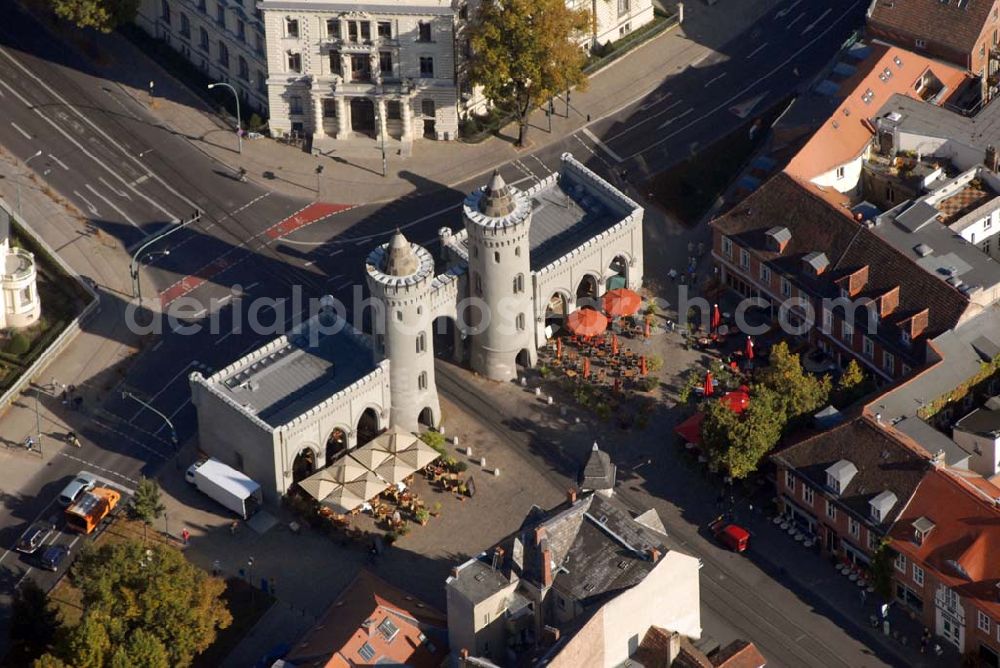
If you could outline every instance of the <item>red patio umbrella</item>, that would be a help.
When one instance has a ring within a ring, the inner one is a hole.
[[[643,331],[644,338],[649,338],[651,330],[650,321],[646,319],[644,326],[644,333]]]
[[[707,371],[704,384],[704,390],[703,397],[711,397],[714,393],[713,379],[711,371]]]
[[[605,312],[612,317],[627,316],[635,314],[639,309],[641,301],[641,297],[635,292],[626,288],[619,288],[605,293],[602,298],[603,307]]]
[[[608,324],[608,320],[604,315],[597,311],[592,309],[580,309],[572,313],[567,317],[566,324],[567,328],[575,334],[586,337],[594,336],[603,333],[606,329]]]
[[[745,392],[739,391],[733,391],[725,394],[720,400],[731,411],[736,414],[740,414],[749,407],[750,397]]]
[[[713,331],[717,330],[721,324],[722,320],[721,313],[718,304],[713,304],[713,308],[711,316],[710,325],[710,330]]]
[[[744,354],[745,357],[748,361],[752,361],[754,358],[754,345],[750,336],[749,335],[746,339]]]
[[[640,373],[643,377],[647,376],[648,371],[647,366],[647,361],[646,356],[640,356]]]
[[[561,359],[562,355],[562,341],[561,337],[557,338],[556,347],[556,355],[557,359]]]
[[[583,370],[582,374],[585,379],[589,377],[591,368],[590,357],[585,357],[583,364]]]
[[[612,355],[617,355],[619,352],[619,344],[618,339],[616,334],[612,335],[611,349]]]

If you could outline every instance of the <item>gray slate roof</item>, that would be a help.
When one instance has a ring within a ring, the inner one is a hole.
[[[372,352],[351,330],[344,329],[334,334],[318,333],[313,337],[310,328],[317,325],[308,321],[296,335],[290,335],[287,345],[258,360],[253,353],[242,360],[225,376],[217,380],[217,387],[273,427],[280,427],[375,370]],[[311,345],[311,338],[315,339],[316,345]]]

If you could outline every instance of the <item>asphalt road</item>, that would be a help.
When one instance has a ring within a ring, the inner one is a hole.
[[[187,376],[193,369],[209,373],[274,336],[309,311],[308,298],[330,293],[349,305],[363,281],[363,256],[398,226],[415,242],[430,243],[444,224],[457,229],[462,194],[483,184],[484,174],[453,187],[424,182],[417,194],[387,205],[359,207],[279,238],[268,234],[276,224],[309,205],[234,179],[231,172],[193,148],[185,138],[155,124],[143,107],[111,81],[101,78],[22,14],[8,10],[0,27],[0,95],[6,113],[0,123],[0,144],[24,161],[47,183],[91,216],[96,225],[134,249],[144,240],[199,211],[201,219],[169,238],[170,255],[149,257],[155,269],[145,293],[164,295],[162,302],[188,301],[187,316],[167,327],[157,343],[141,356],[120,388],[134,392],[173,420],[182,442],[196,433],[196,416],[190,404]],[[501,166],[507,181],[527,187],[557,170],[560,154],[568,150],[619,185],[623,168],[631,174],[650,174],[680,160],[797,89],[824,65],[863,18],[863,2],[791,0],[765,16],[733,43],[717,47],[718,54],[680,69],[647,98],[624,102],[617,112],[545,148]],[[41,516],[67,477],[81,468],[98,469],[126,484],[158,471],[173,450],[162,418],[114,392],[79,433],[87,445],[77,459],[63,458],[23,483],[20,497],[0,512],[0,545],[12,545],[29,520]],[[719,591],[706,597],[706,605],[734,617],[737,628],[754,638],[753,611],[741,611],[731,592]],[[0,577],[5,589],[23,578],[28,564],[5,556]],[[272,327],[250,331],[251,316]],[[187,324],[200,327],[199,333],[182,332]],[[557,113],[566,112],[565,100],[558,100]],[[190,289],[181,280],[200,277]]]

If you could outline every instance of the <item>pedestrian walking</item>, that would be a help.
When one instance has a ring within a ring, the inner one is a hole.
[[[181,533],[182,540],[184,545],[187,546],[189,542],[190,534],[189,530],[186,528],[184,528]]]
[[[929,628],[924,627],[921,637],[921,645],[920,650],[921,654],[926,653],[926,650],[931,638]]]
[[[705,251],[705,247],[703,242],[699,242],[697,245],[697,253],[698,257],[702,257],[703,256]]]
[[[695,246],[693,241],[689,241],[687,245],[687,250],[690,256],[694,251]]]
[[[239,526],[238,520],[234,520],[231,524],[230,527],[231,535],[235,536],[238,532]]]
[[[867,595],[867,591],[863,588],[862,587],[859,591],[860,598],[862,607],[864,607],[866,603]]]
[[[217,559],[213,561],[212,571],[214,577],[219,577],[221,573],[221,561]]]
[[[68,405],[69,401],[67,392],[64,388],[61,394],[61,402],[63,406],[64,406]]]

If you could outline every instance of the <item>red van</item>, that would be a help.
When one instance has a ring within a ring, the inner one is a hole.
[[[725,519],[720,517],[710,524],[710,528],[717,539],[722,544],[735,552],[742,553],[747,549],[750,536],[749,532],[743,528],[735,524],[727,522]]]

